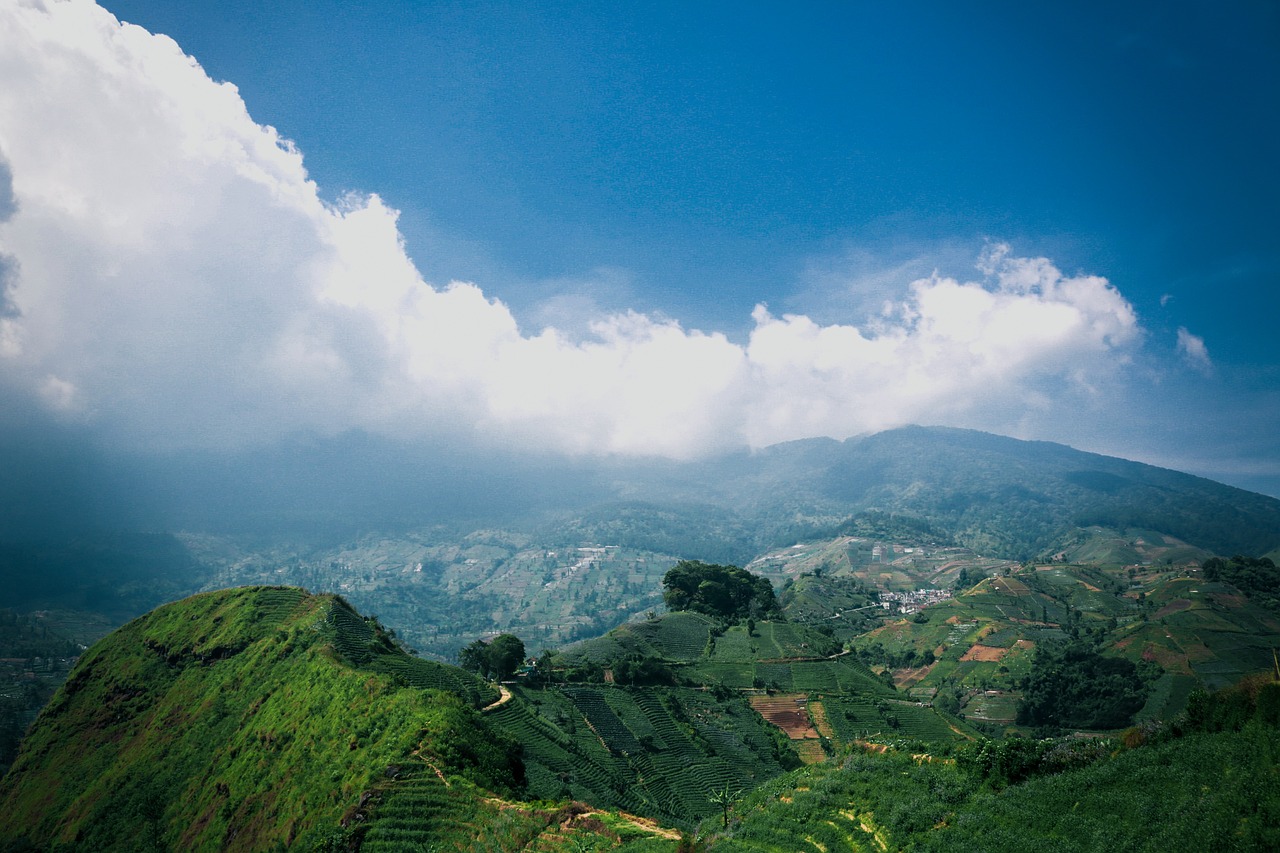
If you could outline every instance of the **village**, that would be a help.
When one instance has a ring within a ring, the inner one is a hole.
[[[911,615],[933,604],[951,599],[954,593],[949,589],[920,588],[914,591],[902,592],[880,592],[879,597],[879,606],[889,612],[904,615]]]

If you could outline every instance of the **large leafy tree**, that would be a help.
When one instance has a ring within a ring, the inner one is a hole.
[[[1228,560],[1220,557],[1210,558],[1203,563],[1202,568],[1205,579],[1212,581],[1224,581],[1232,584],[1256,602],[1274,610],[1280,610],[1280,571],[1269,557],[1255,558],[1237,555]]]
[[[491,669],[497,679],[509,678],[521,666],[525,658],[525,648],[523,642],[513,634],[502,634],[495,638],[489,645],[489,656]]]
[[[509,634],[500,634],[490,644],[478,639],[459,651],[458,661],[461,668],[477,673],[485,677],[491,677],[501,680],[509,677],[521,666],[525,658],[525,648],[523,642],[516,636]]]
[[[753,574],[736,566],[727,566],[687,560],[678,562],[663,578],[664,600],[668,608],[673,611],[689,610],[724,619],[735,620],[765,616],[777,613],[778,607],[772,586],[767,578]]]

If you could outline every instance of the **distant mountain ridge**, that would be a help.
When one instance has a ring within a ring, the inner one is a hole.
[[[612,545],[656,555],[742,565],[778,547],[874,529],[881,539],[911,538],[956,543],[986,556],[1019,560],[1104,551],[1082,545],[1095,527],[1121,539],[1133,531],[1156,531],[1209,554],[1258,556],[1280,549],[1280,500],[1182,473],[1048,443],[940,427],[906,427],[843,441],[811,439],[694,461],[536,457],[496,454],[482,458],[356,436],[305,442],[282,450],[235,456],[194,456],[176,467],[137,475],[117,502],[139,500],[147,519],[70,537],[59,526],[0,537],[0,584],[11,596],[9,607],[91,609],[100,601],[126,617],[209,585],[291,582],[319,589],[339,589],[330,560],[370,536],[400,542],[470,546],[477,531],[500,531],[512,543],[508,557],[525,548],[562,552],[585,545]],[[163,531],[207,534],[215,544],[197,555]],[[258,574],[224,572],[232,565],[262,567]],[[241,555],[216,564],[207,560],[221,551]],[[128,529],[150,531],[146,536],[121,534]],[[452,592],[428,589],[433,598]]]
[[[912,516],[980,553],[1026,560],[1052,551],[1076,528],[1095,526],[1158,530],[1215,553],[1263,554],[1280,544],[1280,500],[1175,471],[1041,441],[1025,441],[971,430],[910,426],[839,442],[826,439],[804,440],[659,470],[659,476],[638,470],[627,484],[630,497],[659,506],[676,501],[696,501],[732,512],[758,537],[752,547],[782,544],[789,537],[825,534],[849,517],[872,511]]]

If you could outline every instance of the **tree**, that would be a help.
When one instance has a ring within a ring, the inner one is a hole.
[[[458,663],[461,668],[488,678],[500,680],[508,678],[521,666],[525,659],[525,647],[520,639],[510,634],[501,634],[490,643],[477,640],[463,648],[458,655]]]
[[[502,634],[497,637],[489,644],[488,653],[490,670],[495,678],[499,680],[510,678],[525,660],[525,648],[523,642],[513,634]]]
[[[1017,708],[1018,724],[1055,726],[1078,729],[1121,728],[1131,723],[1133,715],[1145,704],[1147,688],[1133,663],[1125,659],[1102,656],[1086,643],[1077,640],[1062,646],[1038,644],[1032,663],[1032,671],[1023,684],[1023,697]]]
[[[723,825],[727,829],[729,811],[740,795],[740,791],[731,791],[727,784],[720,790],[714,791],[708,799],[713,804],[723,807]]]
[[[468,671],[479,674],[483,677],[488,677],[490,672],[490,663],[488,645],[482,640],[476,640],[461,650],[458,655],[458,662],[460,667]]]
[[[671,611],[688,610],[727,620],[738,620],[750,617],[757,618],[778,612],[777,601],[772,586],[767,578],[755,575],[736,566],[726,566],[686,560],[678,562],[663,578],[664,600]]]

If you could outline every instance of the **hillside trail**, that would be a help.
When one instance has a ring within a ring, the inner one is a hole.
[[[565,810],[569,813],[561,827],[570,828],[576,819],[610,817],[625,821],[645,833],[670,840],[679,840],[682,836],[679,831],[661,826],[656,820],[622,811],[608,812],[590,809],[586,804],[574,802]],[[510,809],[527,813],[530,809],[530,803],[515,802],[497,797],[486,797],[482,800],[500,809]]]
[[[589,812],[586,816],[592,817],[610,815],[622,819],[639,829],[650,834],[671,840],[677,840],[681,839],[681,833],[676,830],[661,826],[654,820],[623,812],[608,813],[604,812]]]
[[[500,692],[500,698],[480,709],[482,713],[497,709],[512,699],[513,695],[505,686],[497,685]]]

